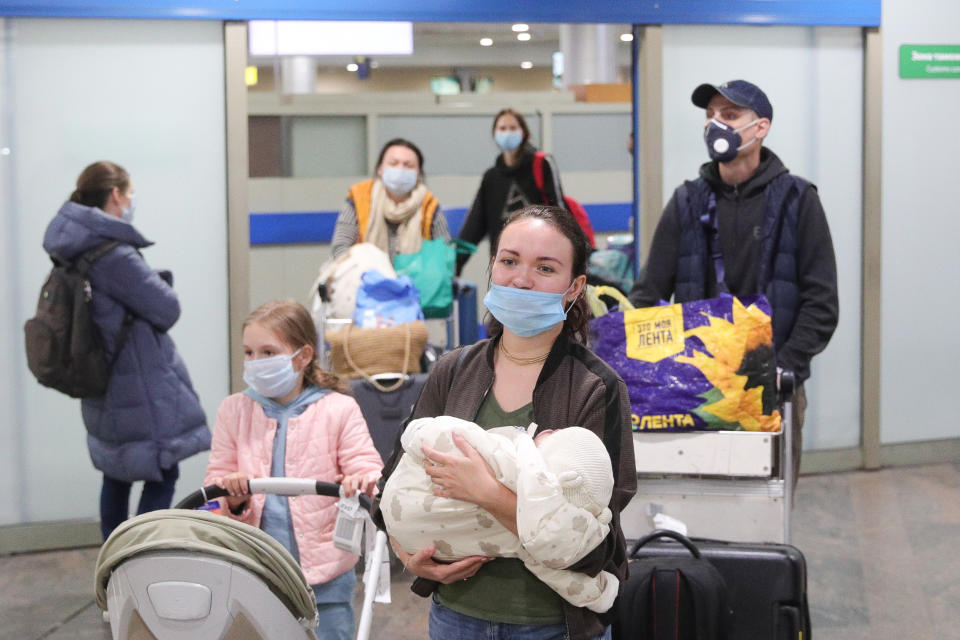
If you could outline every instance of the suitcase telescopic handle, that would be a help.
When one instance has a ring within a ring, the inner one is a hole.
[[[660,538],[670,538],[680,543],[690,551],[694,558],[698,559],[701,557],[701,553],[694,543],[686,536],[675,531],[664,529],[658,529],[638,540],[634,545],[630,553],[630,557],[634,558],[641,547],[653,540]]]

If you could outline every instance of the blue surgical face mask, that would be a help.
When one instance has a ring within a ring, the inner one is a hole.
[[[419,174],[417,170],[400,167],[387,167],[383,169],[381,178],[388,191],[394,195],[401,196],[408,194],[416,185],[419,178]]]
[[[522,337],[530,337],[539,334],[566,320],[568,309],[563,308],[563,298],[573,285],[573,283],[562,293],[552,293],[492,284],[484,299],[484,304],[496,320],[513,333]]]
[[[130,204],[128,208],[121,208],[121,219],[128,223],[132,223],[136,206],[136,193],[132,193],[128,196],[130,200]]]
[[[301,374],[293,370],[292,360],[302,349],[298,350],[292,354],[282,354],[274,357],[245,361],[243,377],[245,383],[261,395],[268,398],[280,398],[290,393],[295,387]]]
[[[720,162],[729,162],[735,159],[740,151],[756,142],[759,138],[755,138],[746,144],[742,145],[742,138],[739,133],[759,122],[758,118],[736,130],[713,117],[707,125],[704,131],[704,138],[707,146],[709,157]]]
[[[498,147],[505,151],[512,151],[519,147],[523,140],[523,134],[522,130],[516,129],[510,129],[506,130],[497,130],[494,134],[494,139]]]

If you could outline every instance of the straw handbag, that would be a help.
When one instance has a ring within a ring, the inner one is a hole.
[[[326,335],[330,346],[331,369],[338,375],[347,378],[365,378],[381,391],[390,391],[402,385],[405,375],[421,371],[420,362],[428,337],[427,327],[422,320],[388,327],[364,329],[348,326],[338,332]],[[400,373],[400,378],[395,385],[388,386],[382,385],[370,377],[383,373]]]

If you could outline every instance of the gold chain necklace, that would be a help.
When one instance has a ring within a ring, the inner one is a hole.
[[[528,365],[540,363],[546,360],[550,352],[548,351],[542,355],[530,357],[521,357],[511,354],[505,347],[502,337],[498,347],[507,359],[518,365]]]

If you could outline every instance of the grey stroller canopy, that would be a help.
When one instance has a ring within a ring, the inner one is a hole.
[[[263,531],[243,523],[203,511],[169,509],[147,513],[123,523],[102,546],[96,564],[95,575],[96,603],[103,610],[107,610],[107,586],[113,570],[125,561],[145,553],[161,551],[188,551],[216,557],[241,566],[260,577],[297,620],[312,620],[316,614],[315,597],[300,568],[287,551],[275,540]]]

